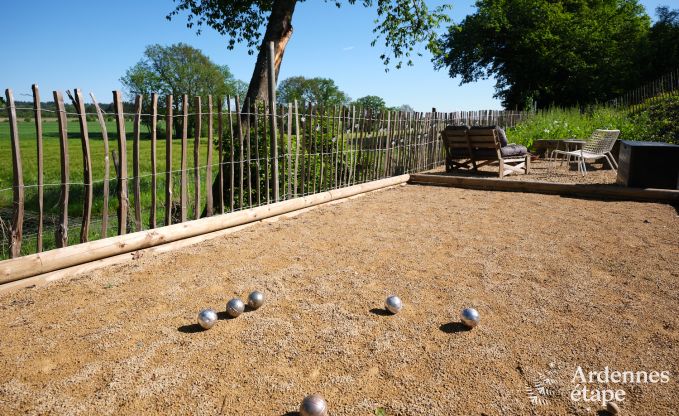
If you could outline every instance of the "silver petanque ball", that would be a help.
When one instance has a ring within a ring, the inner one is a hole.
[[[314,394],[308,396],[304,398],[300,406],[299,412],[301,416],[327,416],[328,412],[328,407],[326,402],[324,398],[318,394]]]
[[[236,298],[234,298],[229,301],[226,306],[226,312],[230,317],[235,318],[242,314],[244,310],[244,304],[240,299]]]
[[[197,319],[200,326],[204,329],[209,329],[213,327],[217,320],[217,316],[216,312],[212,309],[204,309],[199,312]]]
[[[390,312],[393,314],[396,314],[402,309],[403,305],[401,300],[398,296],[392,295],[388,297],[387,296],[385,303],[385,308]]]
[[[461,313],[461,320],[463,324],[470,328],[477,326],[480,320],[480,316],[477,310],[473,308],[464,308]]]
[[[248,305],[251,309],[255,310],[260,308],[263,304],[265,298],[263,293],[258,291],[254,291],[249,295],[248,300]]]

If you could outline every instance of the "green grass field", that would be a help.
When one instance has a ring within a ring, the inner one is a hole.
[[[45,242],[49,248],[53,232],[49,229],[59,211],[59,204],[61,176],[60,171],[60,152],[58,126],[55,120],[43,121],[43,160],[45,228]],[[29,240],[37,228],[36,216],[38,208],[37,175],[37,148],[34,122],[23,121],[18,123],[25,190],[25,204],[26,216],[24,233]],[[78,232],[70,231],[70,239],[78,236],[84,196],[83,160],[79,126],[76,121],[68,121],[69,182],[69,217],[73,218],[68,226]],[[104,143],[98,122],[88,122],[94,191],[92,214],[91,239],[99,238],[101,233],[100,226],[103,203],[103,185],[105,160]],[[11,217],[12,197],[12,166],[9,123],[0,121],[0,222],[4,222],[6,227]],[[148,228],[151,203],[151,144],[150,137],[143,126],[140,144],[141,203],[144,228]],[[158,200],[157,216],[159,225],[163,221],[165,199],[166,143],[164,135],[157,141],[157,178],[156,193]],[[133,122],[126,122],[128,170],[128,191],[130,202],[130,219],[134,216],[133,177]],[[116,195],[117,183],[114,165],[110,157],[109,235],[115,234],[116,226],[115,215],[118,204]],[[189,206],[189,216],[194,217],[193,184],[193,154],[194,138],[189,138],[187,148]],[[208,139],[204,137],[200,142],[201,202],[199,208],[205,204],[205,181]],[[175,139],[172,143],[172,172],[181,168],[181,140]],[[118,150],[115,122],[108,122],[109,151]],[[176,200],[180,196],[180,172],[173,172],[173,195]],[[218,173],[218,156],[216,146],[213,150],[213,179]]]

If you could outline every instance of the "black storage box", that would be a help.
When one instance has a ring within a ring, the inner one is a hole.
[[[679,189],[679,146],[661,142],[623,141],[620,145],[617,180],[618,184],[630,187],[645,188]]]

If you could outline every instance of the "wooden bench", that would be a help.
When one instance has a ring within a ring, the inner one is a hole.
[[[498,135],[498,130],[494,127],[447,126],[442,132],[442,138],[446,151],[446,171],[451,172],[455,169],[460,169],[477,171],[479,167],[497,162],[499,166],[499,177],[502,178],[510,174],[519,173],[528,174],[530,165],[530,156],[525,147],[511,144],[503,146]]]

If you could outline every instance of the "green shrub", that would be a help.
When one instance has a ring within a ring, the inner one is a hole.
[[[537,140],[585,139],[589,137],[595,129],[617,129],[621,131],[620,139],[625,140],[652,141],[660,141],[672,143],[679,143],[679,96],[656,97],[647,101],[640,109],[632,113],[627,109],[599,106],[588,107],[583,111],[577,108],[564,109],[556,108],[539,111],[516,126],[507,130],[507,135],[510,142],[522,144],[529,147]]]
[[[632,122],[636,128],[636,140],[660,141],[676,144],[679,144],[679,95],[671,95],[673,96],[656,97],[647,101],[643,105],[641,110],[637,110],[631,116]]]
[[[589,137],[595,129],[628,129],[629,123],[625,111],[602,107],[593,107],[583,111],[577,108],[563,109],[557,108],[540,111],[516,126],[507,130],[507,135],[510,142],[522,144],[530,147],[534,141],[540,140],[584,139]]]

